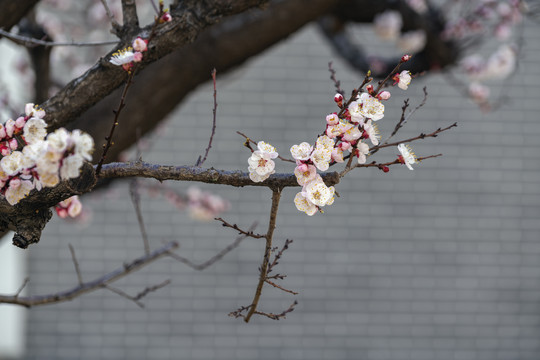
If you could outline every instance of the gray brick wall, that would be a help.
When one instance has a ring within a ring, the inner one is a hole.
[[[518,74],[503,91],[511,94],[496,113],[483,114],[437,75],[415,80],[409,91],[394,90],[379,130],[387,135],[399,117],[402,100],[408,96],[418,104],[425,84],[430,94],[428,102],[405,127],[398,138],[405,138],[459,121],[459,127],[441,136],[413,144],[418,156],[443,153],[443,157],[426,161],[410,172],[404,167],[392,167],[390,173],[367,169],[355,172],[336,187],[342,196],[324,214],[309,218],[296,210],[292,200],[297,190],[285,190],[278,220],[277,245],[289,237],[295,240],[278,269],[289,276],[282,284],[301,293],[295,297],[268,287],[263,290],[262,310],[281,311],[297,297],[298,308],[281,322],[255,317],[249,325],[228,317],[228,312],[251,302],[264,243],[251,238],[208,270],[199,273],[167,258],[122,281],[116,286],[131,293],[170,277],[172,284],[145,299],[145,309],[104,290],[62,305],[33,308],[28,312],[27,359],[260,359],[533,360],[540,359],[540,164],[538,160],[540,52],[538,27],[526,28],[527,45]],[[328,112],[333,112],[333,84],[328,80],[327,63],[332,60],[345,87],[349,89],[360,81],[321,39],[315,28],[310,26],[232,74],[219,77],[218,131],[207,165],[227,169],[246,168],[248,154],[235,130],[241,130],[255,139],[265,139],[286,154],[292,144],[313,139]],[[109,189],[83,199],[93,210],[93,222],[85,228],[55,220],[47,228],[40,244],[30,249],[31,293],[53,292],[77,283],[67,245],[74,244],[86,280],[99,275],[142,253],[142,244],[126,183],[118,183]],[[202,262],[233,241],[235,234],[216,223],[198,224],[163,200],[144,195],[143,209],[153,248],[173,238],[181,243],[180,255]],[[152,150],[144,154],[145,161],[191,165],[205,148],[210,129],[212,101],[210,86],[202,86],[172,115],[162,136],[155,139]],[[270,192],[264,189],[201,186],[229,199],[233,209],[224,217],[245,227],[258,220],[262,232],[270,204]],[[393,149],[376,154],[377,161],[392,160],[397,151]],[[278,172],[293,171],[288,164],[279,163]],[[387,53],[388,49],[373,43],[374,52]],[[369,40],[367,32],[358,32],[360,42]],[[191,184],[170,184],[181,191]]]

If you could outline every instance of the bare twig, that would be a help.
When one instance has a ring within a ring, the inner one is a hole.
[[[281,197],[281,188],[273,189],[272,200],[269,223],[266,238],[266,245],[262,263],[260,269],[259,281],[256,290],[251,306],[244,319],[247,324],[257,308],[265,281],[267,276],[270,254],[272,247],[272,241],[274,232],[276,225],[277,214],[279,206],[279,202]]]
[[[47,41],[21,35],[11,33],[4,30],[0,28],[0,35],[5,37],[13,41],[14,43],[28,47],[32,47],[41,46],[48,47],[71,46],[75,47],[96,46],[117,44],[119,40],[113,40],[93,42],[77,42],[73,41],[69,42],[57,42]]]
[[[251,144],[257,145],[257,142],[243,133],[239,131],[236,131],[236,133],[244,137],[248,143],[253,143]],[[288,162],[296,163],[295,160],[290,159],[283,157],[280,155],[278,155],[278,158],[283,161]]]
[[[118,125],[118,121],[120,114],[122,110],[125,106],[125,99],[129,88],[132,82],[135,72],[134,70],[129,72],[127,81],[124,87],[118,108],[114,112],[114,120],[109,133],[108,137],[105,138],[106,142],[103,146],[103,152],[96,169],[96,176],[99,177],[103,163],[106,157],[107,153],[109,149],[113,144],[112,138],[115,130]]]
[[[105,11],[111,22],[111,24],[113,28],[113,32],[116,34],[118,34],[121,29],[121,25],[117,22],[109,7],[108,8],[107,0],[101,0],[102,5],[103,4]]]
[[[252,231],[251,227],[249,231],[245,231],[241,229],[236,225],[238,224],[231,224],[221,218],[215,218],[215,220],[220,221],[222,222],[222,226],[231,228],[248,237],[257,238],[264,238],[267,236],[265,235],[256,234]]]
[[[52,294],[31,296],[20,297],[18,293],[12,296],[0,295],[0,303],[9,303],[29,307],[39,305],[63,302],[71,300],[84,294],[90,292],[103,288],[117,280],[124,277],[157,260],[162,257],[169,255],[171,251],[179,246],[177,242],[171,242],[149,254],[135,259],[119,268],[100,277],[91,281],[80,284],[70,289]]]
[[[169,278],[161,283],[151,286],[148,287],[143,290],[137,294],[134,298],[134,299],[139,300],[144,297],[148,294],[164,287],[171,283],[171,281]]]
[[[143,303],[139,301],[125,292],[121,290],[107,284],[104,284],[103,287],[104,288],[121,296],[129,300],[134,302],[135,304],[141,308],[143,308],[145,307]]]
[[[328,69],[331,75],[330,74],[330,78],[333,82],[337,92],[338,93],[342,95],[344,95],[344,90],[340,88],[341,83],[340,81],[336,79],[335,74],[336,76],[336,71],[334,70],[332,66],[332,62],[329,62],[328,65]]]
[[[255,314],[265,316],[271,319],[275,320],[279,320],[283,318],[286,318],[286,315],[294,310],[294,307],[299,303],[295,300],[289,307],[289,308],[279,314],[267,313],[263,312],[255,311]]]
[[[422,133],[419,135],[415,137],[399,141],[398,142],[381,144],[373,147],[370,150],[380,149],[385,147],[396,146],[400,144],[401,143],[407,143],[429,137],[437,137],[439,133],[446,131],[454,127],[457,127],[457,122],[449,126],[444,128],[439,128],[433,132],[428,134]]]
[[[78,280],[79,285],[82,285],[83,283],[82,275],[81,274],[79,264],[76,258],[75,251],[72,245],[70,244],[68,244],[69,249],[71,254],[72,259],[76,272]]]
[[[272,263],[270,265],[269,263],[268,272],[266,273],[270,273],[275,265],[277,265],[279,260],[280,260],[285,250],[286,251],[287,250],[289,246],[293,241],[292,239],[286,239],[285,243],[281,250],[276,254]]]
[[[290,293],[294,295],[298,295],[298,292],[297,292],[290,290],[284,288],[271,281],[268,278],[264,281],[272,286],[279,289],[285,292]]]
[[[26,286],[29,283],[30,279],[29,277],[25,277],[23,283],[16,292],[14,296],[14,298],[18,298],[20,294]]]
[[[141,234],[143,240],[144,250],[147,255],[150,253],[150,249],[148,237],[145,227],[140,204],[140,195],[138,189],[138,181],[135,177],[130,183],[130,194],[131,198],[136,214]]]
[[[203,157],[202,161],[200,155],[197,161],[196,166],[200,166],[203,165],[207,158],[210,149],[212,145],[213,138],[215,134],[216,127],[216,123],[217,105],[218,107],[217,100],[216,77],[216,69],[214,68],[212,72],[212,76],[214,89],[213,96],[214,103],[213,112],[213,118],[211,135],[210,136],[208,145],[205,152],[204,159]]]
[[[177,255],[176,253],[170,252],[169,255],[170,256],[178,261],[183,263],[187,265],[196,270],[201,271],[207,268],[215,263],[225,256],[228,253],[237,247],[248,235],[244,234],[235,239],[235,241],[208,260],[200,264],[195,264],[190,260],[184,257]],[[247,233],[252,232],[255,228],[257,224],[254,222]]]

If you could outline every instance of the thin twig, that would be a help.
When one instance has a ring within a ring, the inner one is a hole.
[[[114,31],[117,33],[121,30],[121,26],[116,20],[114,16],[110,10],[110,8],[109,8],[106,0],[101,0],[101,2],[103,5],[105,9],[105,11],[110,21]]]
[[[25,46],[30,48],[38,46],[50,47],[71,46],[75,47],[96,46],[116,44],[118,43],[118,40],[111,40],[95,42],[77,42],[73,41],[69,42],[54,42],[37,39],[34,38],[16,34],[0,29],[0,34],[8,39],[12,40],[14,43]]]
[[[237,247],[248,235],[243,234],[235,239],[235,241],[226,247],[208,260],[200,264],[195,264],[190,260],[184,257],[177,255],[176,253],[170,252],[169,255],[176,260],[183,263],[196,270],[201,271],[207,268],[218,261],[222,258],[228,253]],[[255,229],[257,223],[253,223],[248,233]]]
[[[29,307],[39,305],[63,302],[71,300],[80,296],[86,293],[101,289],[107,285],[126,276],[155,261],[162,257],[169,255],[171,251],[179,246],[177,242],[171,242],[147,255],[137,258],[117,269],[91,281],[80,284],[70,289],[52,294],[21,297],[17,294],[10,296],[0,295],[0,303],[9,303]]]
[[[114,112],[114,120],[109,133],[108,137],[105,138],[107,142],[103,146],[103,152],[96,169],[96,176],[99,177],[103,163],[106,157],[107,153],[109,149],[113,144],[112,140],[115,129],[118,125],[118,121],[120,114],[122,110],[125,106],[125,101],[128,90],[132,82],[135,73],[134,69],[128,73],[128,78],[123,90],[118,108]]]
[[[341,83],[340,81],[336,79],[335,74],[336,76],[336,71],[334,70],[332,66],[332,62],[330,61],[328,64],[328,69],[331,75],[330,74],[330,78],[333,82],[337,92],[342,95],[344,95],[344,90],[340,88]]]
[[[290,306],[290,307],[281,313],[279,314],[267,313],[263,312],[255,311],[255,314],[265,316],[271,319],[276,320],[280,320],[281,318],[285,318],[287,314],[293,311],[295,306],[299,303],[295,300]]]
[[[78,280],[79,285],[83,285],[83,281],[80,269],[79,264],[76,258],[75,251],[72,245],[70,244],[68,244],[69,249],[71,254],[72,259],[76,272]]]
[[[137,294],[134,298],[134,299],[139,300],[144,297],[148,294],[164,287],[171,283],[171,281],[169,278],[161,283],[146,288]]]
[[[257,142],[243,133],[239,131],[236,131],[236,133],[242,136],[246,139],[247,142],[252,143],[257,146]],[[296,163],[296,161],[294,160],[283,157],[280,155],[278,155],[278,158],[283,161],[288,162]]]
[[[215,220],[220,221],[222,222],[222,226],[231,228],[248,237],[257,238],[264,238],[267,236],[265,235],[256,234],[252,231],[251,227],[248,231],[243,230],[236,225],[238,224],[231,224],[226,221],[220,217],[219,218],[215,218]]]
[[[444,128],[439,128],[433,132],[428,134],[422,133],[419,135],[415,137],[403,140],[397,142],[381,144],[374,147],[370,149],[370,151],[372,150],[379,149],[392,146],[396,146],[402,143],[407,143],[429,137],[437,137],[439,133],[446,131],[454,127],[457,127],[457,122],[449,126]]]
[[[143,240],[144,250],[147,255],[150,253],[150,249],[148,237],[145,227],[140,204],[140,195],[138,189],[138,179],[136,178],[130,182],[130,195],[136,214],[141,234]]]
[[[298,292],[297,292],[290,290],[284,288],[278,285],[271,281],[267,279],[264,281],[272,286],[279,289],[285,292],[290,293],[294,295],[298,295]]]
[[[103,287],[104,288],[121,296],[131,301],[132,301],[141,308],[143,308],[145,307],[143,303],[139,301],[125,292],[121,290],[107,284],[104,284]]]
[[[212,76],[214,89],[213,96],[214,103],[213,112],[213,118],[211,135],[210,136],[208,145],[205,152],[204,159],[203,157],[202,161],[200,155],[197,161],[196,166],[201,166],[206,160],[210,149],[212,145],[213,138],[215,134],[216,127],[216,123],[217,105],[218,107],[217,100],[216,77],[216,69],[214,68],[212,72]]]
[[[270,254],[272,247],[272,241],[274,232],[276,225],[277,214],[281,195],[281,188],[273,189],[272,200],[269,223],[266,238],[266,245],[262,263],[260,269],[259,281],[256,290],[251,306],[244,319],[247,324],[253,314],[256,310],[261,296],[263,286],[265,282],[267,275]]]
[[[29,277],[25,277],[23,283],[16,292],[14,296],[14,298],[18,298],[20,294],[26,286],[29,283],[30,279]]]

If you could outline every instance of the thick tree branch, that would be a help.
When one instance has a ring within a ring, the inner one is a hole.
[[[171,10],[173,20],[158,27],[149,49],[142,62],[138,63],[138,70],[142,69],[181,46],[193,42],[200,32],[205,28],[216,23],[223,17],[243,12],[251,8],[265,4],[268,0],[245,0],[232,2],[220,0],[205,1],[187,0]],[[47,112],[46,120],[51,130],[64,126],[121,85],[125,80],[127,75],[123,69],[110,63],[109,60],[111,55],[131,42],[133,38],[124,38],[119,45],[99,61],[83,75],[73,80],[54,96],[41,105]],[[138,35],[148,39],[152,28],[152,24],[142,29]]]
[[[260,186],[272,188],[299,187],[295,174],[276,173],[270,176],[267,180],[257,183],[250,180],[248,172],[236,171],[228,171],[211,168],[207,169],[195,166],[174,166],[156,165],[138,161],[139,162],[117,163],[106,164],[102,168],[100,178],[112,178],[141,177],[152,178],[162,181],[166,180],[189,181],[194,181],[206,183],[230,185],[235,187],[252,186]],[[333,186],[339,182],[339,176],[337,172],[328,172],[320,174],[327,186]]]

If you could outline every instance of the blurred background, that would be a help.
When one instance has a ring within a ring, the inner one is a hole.
[[[105,289],[65,303],[23,310],[6,305],[0,305],[0,359],[280,359],[535,360],[540,358],[540,170],[539,160],[540,32],[536,24],[526,24],[523,35],[525,45],[519,56],[519,66],[511,81],[500,83],[493,91],[508,95],[495,112],[483,112],[447,81],[444,74],[433,73],[414,79],[407,91],[391,88],[392,98],[386,102],[385,118],[377,123],[384,140],[400,118],[403,101],[409,97],[413,108],[422,101],[424,85],[430,96],[395,138],[404,139],[458,122],[458,127],[436,137],[412,143],[418,157],[442,153],[442,157],[426,160],[410,171],[404,166],[391,166],[389,174],[373,168],[353,171],[335,187],[341,196],[321,214],[309,217],[295,209],[293,200],[298,188],[284,190],[275,233],[275,246],[294,240],[275,271],[288,275],[281,285],[300,293],[293,295],[265,286],[260,309],[278,314],[298,299],[296,309],[280,322],[256,316],[248,324],[227,314],[252,301],[264,248],[262,239],[248,239],[218,262],[201,273],[171,259],[163,259],[114,285],[133,296],[145,287],[170,279],[172,283],[144,298],[145,309]],[[249,154],[237,129],[256,140],[264,140],[277,147],[278,152],[288,157],[290,147],[303,141],[312,142],[323,127],[326,115],[337,110],[333,101],[335,90],[327,69],[330,60],[347,93],[364,79],[337,56],[315,25],[308,25],[286,40],[255,57],[238,70],[217,77],[218,101],[217,130],[206,166],[246,172]],[[0,266],[19,277],[10,285],[1,285],[3,294],[17,289],[26,275],[30,277],[27,294],[53,293],[74,286],[78,282],[67,244],[74,246],[85,281],[93,279],[144,253],[143,244],[129,192],[129,181],[119,181],[81,199],[87,212],[85,222],[69,223],[56,217],[45,229],[41,242],[24,251],[3,244],[2,255],[10,248],[13,265],[0,260]],[[175,165],[194,164],[207,145],[212,121],[212,84],[205,84],[192,93],[140,147],[146,162]],[[165,198],[142,190],[142,210],[152,249],[172,240],[180,242],[178,254],[195,262],[204,262],[234,241],[238,234],[215,221],[202,222],[179,210]],[[166,187],[182,193],[193,185],[229,200],[230,208],[222,218],[245,229],[258,221],[256,232],[265,232],[272,195],[267,188],[243,188],[167,182]],[[383,55],[396,54],[394,47],[378,41],[369,25],[353,28],[354,37],[373,53]],[[383,162],[395,160],[397,149],[385,148],[371,158]],[[293,172],[291,164],[277,161],[276,172]],[[135,158],[134,148],[125,157]]]

